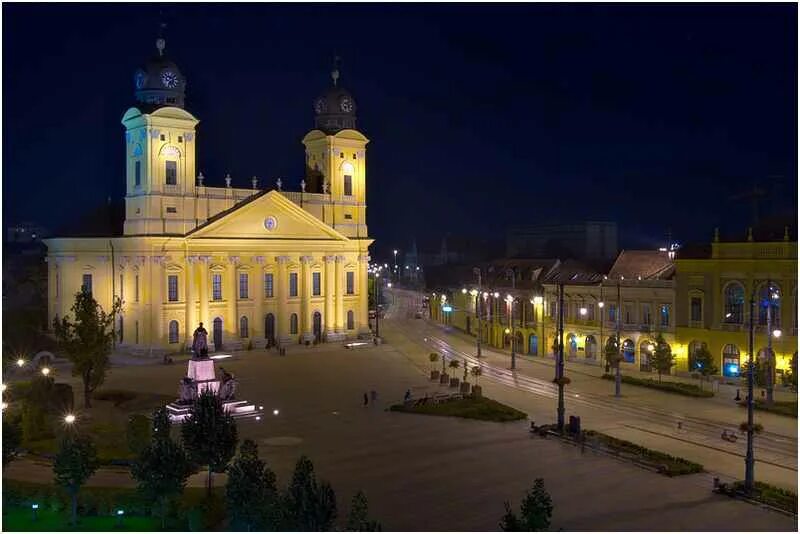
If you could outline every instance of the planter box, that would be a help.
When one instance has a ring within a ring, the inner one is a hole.
[[[442,373],[440,376],[440,384],[447,384],[449,381],[449,377],[446,373]]]
[[[465,394],[469,394],[470,392],[470,384],[467,382],[462,382],[460,386],[460,393]]]
[[[478,398],[482,397],[482,387],[478,385],[473,385],[472,388],[472,394],[473,396]]]
[[[457,378],[451,378],[449,382],[449,386],[452,388],[456,388],[459,387],[460,380]]]
[[[430,372],[430,379],[433,380],[438,380],[440,372],[438,370],[434,370]]]

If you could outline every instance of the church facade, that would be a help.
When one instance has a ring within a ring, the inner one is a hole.
[[[366,137],[356,129],[355,103],[351,94],[338,85],[338,69],[333,72],[333,85],[314,102],[315,126],[302,140],[306,150],[306,174],[299,191],[284,191],[279,179],[275,189],[261,190],[255,177],[250,188],[233,188],[227,176],[225,187],[206,187],[203,175],[196,173],[196,118],[184,108],[185,78],[164,53],[164,39],[157,40],[157,54],[135,73],[136,104],[122,116],[126,145],[126,185],[124,235],[103,237],[60,237],[47,239],[49,320],[71,314],[76,292],[89,290],[104,309],[109,310],[117,297],[124,303],[115,324],[118,346],[139,351],[176,351],[190,346],[194,329],[202,322],[209,333],[209,342],[216,350],[275,344],[336,341],[369,333],[367,276],[369,238],[366,221]]]

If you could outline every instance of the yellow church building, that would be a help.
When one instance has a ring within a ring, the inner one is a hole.
[[[314,101],[315,126],[302,140],[306,150],[306,174],[299,191],[283,191],[280,178],[274,189],[261,190],[255,177],[250,188],[234,188],[228,175],[225,188],[205,186],[203,174],[196,174],[196,119],[184,106],[186,81],[176,64],[166,57],[164,39],[157,40],[157,54],[134,74],[136,105],[125,112],[126,178],[124,236],[47,238],[49,321],[70,314],[76,292],[88,290],[106,311],[118,297],[124,305],[115,325],[119,347],[141,352],[182,350],[191,344],[193,331],[202,321],[216,350],[277,344],[335,341],[369,333],[367,275],[369,238],[366,221],[366,137],[356,129],[356,106],[351,94],[338,85],[339,70],[332,71],[333,85]]]

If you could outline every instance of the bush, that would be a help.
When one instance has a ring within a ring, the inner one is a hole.
[[[584,432],[584,438],[590,441],[595,441],[603,444],[615,451],[635,455],[649,463],[665,467],[661,472],[669,477],[696,473],[703,472],[703,465],[679,457],[675,457],[666,453],[649,449],[640,445],[613,437],[596,431],[589,430]]]
[[[486,397],[469,397],[457,400],[452,400],[436,404],[432,402],[417,406],[410,404],[398,404],[390,407],[390,411],[394,411],[430,415],[449,416],[488,421],[503,422],[520,420],[528,417],[525,413]]]
[[[111,401],[114,405],[114,407],[119,407],[125,403],[135,399],[138,395],[134,392],[125,390],[111,389],[98,391],[93,394],[93,399],[103,401]]]
[[[757,410],[764,411],[784,416],[797,418],[798,403],[794,401],[774,401],[771,406],[767,404],[763,401],[754,399],[754,409]],[[743,407],[747,407],[746,401],[740,402]]]
[[[45,409],[33,403],[26,401],[22,411],[22,435],[23,443],[27,445],[28,443],[39,440],[53,437],[53,433],[48,424]]]
[[[750,497],[757,501],[797,515],[798,498],[796,494],[788,490],[761,482],[755,480],[753,493]],[[744,481],[736,481],[730,486],[734,493],[744,493]]]
[[[688,396],[705,398],[714,396],[713,392],[700,389],[697,385],[681,382],[673,382],[671,381],[661,382],[651,379],[644,379],[623,375],[620,378],[623,383],[638,386],[661,390],[669,393],[673,393]],[[615,380],[615,375],[609,374],[603,374],[602,378],[608,380]]]
[[[72,412],[74,407],[74,395],[72,386],[70,384],[62,383],[55,383],[53,387],[51,399],[51,408],[53,409],[58,413],[65,413]]]

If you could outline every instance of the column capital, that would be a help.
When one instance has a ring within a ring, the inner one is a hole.
[[[300,258],[300,262],[304,264],[307,264],[313,262],[314,258],[315,257],[307,255],[305,256],[301,256]]]
[[[77,257],[73,256],[56,256],[55,259],[55,263],[58,265],[65,263],[75,262]]]
[[[101,263],[106,263],[109,261],[110,257],[106,255],[100,255],[102,256],[97,256],[97,261]]]
[[[277,256],[275,257],[275,261],[280,264],[284,264],[289,262],[290,260],[290,256],[289,256],[283,255],[285,256]]]
[[[358,260],[361,262],[369,262],[371,258],[370,257],[368,254],[363,254],[365,255],[360,255],[358,256]]]
[[[236,265],[240,263],[240,256],[236,255],[230,255],[232,256],[228,256],[228,262],[232,264]]]
[[[253,262],[257,264],[262,265],[265,263],[265,257],[263,256],[253,256],[252,259]]]
[[[197,256],[199,262],[206,264],[207,264],[211,263],[213,259],[212,256],[208,255]]]
[[[334,262],[336,260],[336,256],[332,255],[327,255],[323,257],[323,260],[328,263]]]
[[[151,262],[155,264],[162,265],[171,259],[170,258],[169,256],[161,255],[154,255],[156,256],[151,256]]]
[[[187,256],[186,259],[187,263],[191,265],[193,265],[196,263],[200,262],[200,256]]]
[[[342,263],[346,261],[346,257],[342,255],[337,255],[336,258],[337,263]]]

